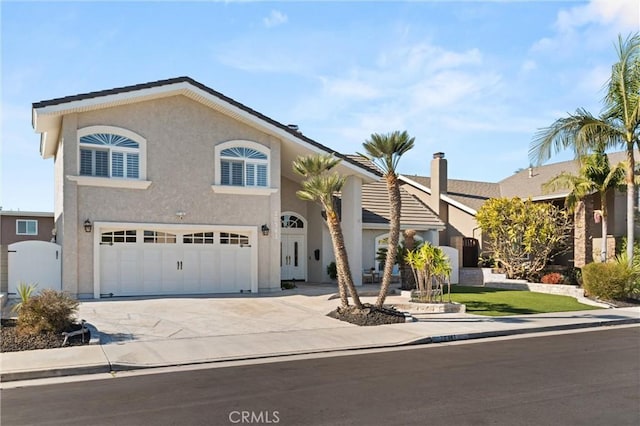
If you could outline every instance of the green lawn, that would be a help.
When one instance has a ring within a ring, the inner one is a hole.
[[[510,290],[480,287],[472,287],[452,285],[451,290],[451,301],[466,304],[466,313],[490,316],[501,316],[556,312],[561,312],[598,309],[602,309],[597,307],[578,303],[574,297],[562,296],[518,290]]]

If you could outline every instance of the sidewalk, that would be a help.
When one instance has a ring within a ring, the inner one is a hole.
[[[550,331],[640,323],[640,307],[501,317],[488,317],[466,314],[419,314],[414,322],[373,327],[360,327],[331,319],[324,315],[337,305],[338,300],[329,300],[326,294],[312,295],[295,294],[283,297],[256,297],[224,299],[163,299],[142,301],[86,302],[82,304],[82,313],[89,323],[102,321],[100,331],[108,331],[100,344],[76,347],[0,354],[1,380],[8,381],[81,374],[102,373],[135,369],[263,358],[290,355],[444,342]],[[186,324],[176,322],[175,313],[158,306],[169,303],[188,318]],[[130,303],[145,308],[134,314],[121,312],[131,311]],[[231,310],[239,311],[245,317],[228,317]],[[92,311],[100,311],[94,319],[90,315]],[[227,327],[220,327],[220,321],[227,321]],[[399,296],[389,296],[390,303]],[[110,333],[115,330],[121,330],[120,334]]]

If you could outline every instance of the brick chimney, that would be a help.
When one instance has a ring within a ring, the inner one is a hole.
[[[433,158],[431,162],[431,197],[432,201],[431,206],[434,211],[440,218],[444,220],[442,215],[446,210],[441,204],[440,196],[447,193],[447,182],[448,178],[447,167],[447,161],[443,152],[437,152],[433,154]]]

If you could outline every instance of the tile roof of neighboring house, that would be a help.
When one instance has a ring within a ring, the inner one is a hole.
[[[383,179],[376,182],[362,185],[362,205],[363,213],[362,218],[363,224],[389,224],[390,211],[386,183]],[[415,197],[410,194],[401,187],[401,227],[412,227],[420,230],[444,228],[444,223],[437,217],[433,211]]]
[[[447,184],[448,186],[446,196],[476,211],[490,198],[503,197],[516,197],[538,199],[550,199],[566,197],[568,190],[560,190],[553,193],[545,193],[541,186],[562,172],[577,173],[579,169],[579,163],[574,160],[561,162],[553,163],[533,168],[531,177],[529,177],[529,169],[524,169],[496,183],[464,180],[448,179]],[[431,188],[431,177],[413,176],[405,176],[409,179],[428,188]],[[608,153],[611,164],[615,164],[626,159],[626,152]],[[636,162],[640,156],[640,153],[636,150]]]
[[[210,88],[187,76],[173,78],[138,84],[80,94],[36,102],[31,105],[34,110],[73,102],[93,99],[107,96],[120,94],[182,83],[187,83],[207,93],[252,115],[257,118],[277,127],[295,137],[326,152],[331,153],[340,158],[363,169],[363,164],[353,158],[355,156],[347,156],[327,147],[304,135],[294,126],[285,125],[225,95]],[[364,169],[371,172],[369,168]]]

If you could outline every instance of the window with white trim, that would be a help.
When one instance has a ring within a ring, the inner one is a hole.
[[[374,261],[375,269],[379,272],[383,272],[384,268],[384,261],[379,259],[379,255],[381,250],[382,249],[386,250],[388,247],[389,233],[385,233],[375,238],[375,250],[374,254],[375,258]],[[414,240],[417,245],[424,243],[424,238],[418,234],[414,234]],[[401,244],[403,240],[401,235],[399,244]]]
[[[140,144],[137,142],[127,137],[111,133],[93,133],[87,135],[81,136],[79,141],[80,151],[80,166],[79,175],[86,176],[129,179],[140,179]]]
[[[199,232],[201,233],[183,234],[183,244],[214,244],[214,232]]]
[[[248,235],[245,235],[233,233],[222,232],[220,235],[220,244],[227,245],[245,245],[249,244],[249,239]]]
[[[119,231],[102,232],[101,237],[101,243],[107,244],[120,243],[136,243],[137,239],[136,230],[121,230]]]
[[[253,148],[239,146],[222,149],[219,154],[220,174],[220,184],[227,186],[262,187],[269,187],[269,181],[268,177],[269,165],[268,155],[264,152]]]
[[[18,219],[16,222],[16,235],[38,235],[38,221],[34,220]]]
[[[176,235],[174,234],[164,232],[148,230],[144,230],[143,233],[144,236],[143,241],[144,243],[163,244],[176,244]]]

